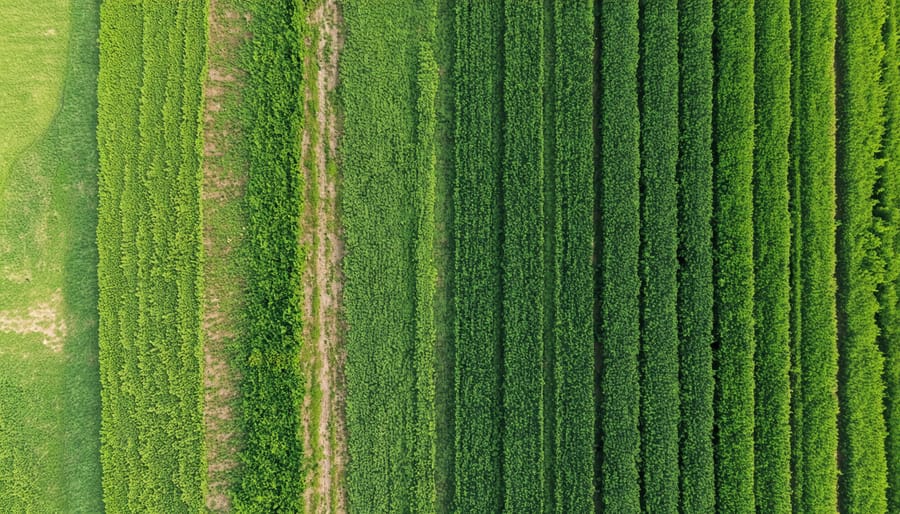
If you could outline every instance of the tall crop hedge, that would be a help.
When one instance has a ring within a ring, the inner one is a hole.
[[[745,0],[723,0],[715,4],[715,44],[714,151],[714,280],[714,333],[716,376],[715,421],[717,510],[730,513],[755,512],[754,489],[754,340],[753,297],[754,293],[753,254],[753,192],[754,90],[754,4]]]
[[[712,50],[713,12],[712,0],[701,0],[693,2],[679,2],[679,56],[680,70],[679,101],[679,123],[680,139],[677,170],[678,190],[679,269],[678,274],[678,327],[680,339],[681,439],[680,460],[680,475],[682,508],[685,513],[707,513],[715,510],[715,495],[712,440],[714,379],[712,366],[713,288],[712,243],[712,144],[713,54]]]
[[[755,83],[755,114],[756,120],[753,189],[754,210],[755,336],[756,342],[755,365],[756,378],[755,419],[755,491],[758,512],[791,513],[790,382],[790,264],[791,220],[788,208],[789,196],[788,170],[789,164],[788,141],[791,124],[790,84],[791,70],[790,37],[790,5],[788,0],[756,0],[754,5],[756,30]]]
[[[101,457],[105,507],[111,511],[197,512],[203,508],[205,465],[203,435],[199,289],[201,248],[200,211],[200,117],[205,66],[206,3],[198,0],[176,3],[103,3],[101,13],[98,140],[100,151],[98,245],[99,252],[100,368],[102,391]]]
[[[589,0],[554,0],[552,15],[552,35],[546,34],[555,58],[547,80],[553,92],[545,105],[553,111],[551,119],[544,119],[550,136],[545,140],[549,161],[545,176],[547,189],[553,192],[544,199],[553,233],[546,235],[553,250],[553,258],[546,263],[554,288],[551,293],[553,325],[551,339],[544,342],[548,353],[553,352],[552,385],[553,418],[547,417],[546,424],[552,423],[552,448],[545,448],[545,456],[552,470],[544,479],[553,483],[553,496],[545,499],[546,511],[562,513],[592,512],[593,508],[594,448],[594,415],[593,270],[591,264],[593,249],[593,133],[592,129],[593,43],[593,2]]]
[[[845,512],[886,512],[886,479],[885,441],[886,432],[883,411],[884,384],[882,380],[884,360],[877,343],[878,329],[876,323],[878,304],[875,292],[884,272],[879,253],[879,241],[873,223],[874,194],[879,162],[876,157],[880,149],[885,95],[879,79],[884,50],[882,31],[885,13],[883,0],[838,0],[837,74],[839,78],[837,94],[837,217],[839,222],[837,234],[837,291],[839,366],[839,507]]]
[[[888,478],[888,512],[900,511],[900,313],[898,309],[898,281],[900,277],[900,188],[900,69],[898,63],[900,52],[898,45],[898,20],[900,4],[895,0],[890,0],[886,6],[886,20],[883,31],[885,50],[882,66],[882,80],[886,93],[884,132],[882,143],[882,162],[877,188],[878,205],[875,212],[880,222],[881,252],[886,266],[884,280],[878,291],[879,305],[878,322],[880,330],[879,342],[885,357],[885,416],[887,432],[886,451]]]
[[[678,10],[676,0],[642,0],[640,18],[641,42],[640,84],[641,96],[641,252],[640,256],[641,290],[641,462],[643,509],[652,512],[679,512],[679,378],[677,314],[678,220],[676,171],[678,155],[679,74],[678,63]]]
[[[502,182],[503,208],[502,274],[503,306],[503,447],[504,509],[509,512],[519,512],[531,509],[540,512],[543,500],[543,288],[544,263],[543,258],[543,68],[543,5],[538,2],[505,2],[503,101],[504,112]]]
[[[836,384],[837,364],[835,294],[835,115],[834,102],[835,82],[834,67],[835,5],[833,1],[799,0],[792,12],[797,61],[794,65],[794,84],[795,138],[791,149],[796,173],[794,195],[795,210],[799,205],[799,238],[795,237],[795,250],[799,255],[796,267],[800,277],[795,283],[799,319],[795,324],[795,396],[793,420],[793,506],[795,511],[836,510],[837,455],[837,413]]]
[[[455,508],[460,512],[493,512],[502,508],[500,432],[502,428],[499,368],[501,364],[500,339],[500,184],[500,107],[502,6],[497,2],[460,0],[457,4],[455,25],[456,33],[455,67],[453,77],[455,88],[454,175],[454,214],[455,404]]]
[[[598,198],[600,223],[598,235],[599,253],[599,283],[597,288],[600,316],[598,329],[602,363],[600,382],[600,468],[599,484],[602,509],[608,512],[628,513],[639,512],[641,507],[638,468],[640,453],[640,435],[638,425],[640,394],[638,371],[640,278],[638,268],[640,237],[640,203],[639,192],[640,170],[640,133],[637,72],[639,48],[637,0],[601,2],[600,23],[600,69],[599,172]]]
[[[248,242],[247,263],[248,281],[246,338],[242,340],[241,423],[244,432],[239,482],[234,498],[235,508],[243,512],[297,512],[302,509],[303,463],[300,410],[304,387],[297,359],[301,344],[301,268],[304,258],[298,244],[303,182],[299,172],[301,120],[301,63],[303,49],[297,24],[304,16],[302,4],[295,0],[253,3],[252,42],[244,61],[247,72],[247,86],[243,94],[244,109],[243,120],[249,163],[249,177],[246,193],[248,217]]]
[[[339,93],[344,115],[341,157],[343,169],[342,218],[346,238],[344,308],[348,331],[346,337],[347,422],[349,460],[347,471],[348,510],[362,512],[427,512],[435,509],[434,452],[434,332],[431,327],[433,291],[433,205],[434,159],[433,155],[435,66],[431,53],[434,22],[434,3],[405,0],[376,2],[349,0],[342,2],[345,42],[341,58],[341,82]]]

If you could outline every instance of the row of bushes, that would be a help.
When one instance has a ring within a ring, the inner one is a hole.
[[[713,31],[712,0],[702,0],[694,2],[679,2],[679,54],[680,60],[679,119],[680,139],[677,175],[678,183],[679,270],[678,275],[678,326],[680,338],[681,443],[680,460],[680,474],[682,509],[687,513],[702,513],[715,511],[715,486],[713,464],[713,404],[714,386],[712,344],[713,312],[712,215],[713,199],[712,145],[713,69],[712,35]]]
[[[888,0],[886,7],[886,19],[883,32],[885,49],[882,68],[882,77],[886,92],[883,144],[881,155],[883,159],[876,188],[878,201],[876,212],[880,226],[882,258],[886,266],[884,279],[878,291],[879,305],[878,322],[880,330],[879,342],[885,357],[885,414],[887,433],[886,448],[888,479],[887,505],[889,512],[900,511],[900,309],[898,291],[900,276],[900,194],[900,104],[900,49],[898,45],[898,20],[900,5],[896,0]]]
[[[794,128],[790,149],[793,187],[791,197],[794,232],[792,246],[795,255],[792,310],[795,314],[792,332],[792,464],[793,507],[795,511],[836,510],[837,450],[836,416],[837,362],[835,294],[835,173],[834,108],[835,80],[834,70],[835,2],[803,1],[792,5],[794,58],[792,73]]]
[[[455,509],[460,512],[482,512],[499,511],[503,507],[501,468],[502,397],[500,392],[502,356],[501,350],[500,227],[500,185],[501,121],[500,109],[502,6],[499,2],[460,0],[457,4],[455,25],[456,39],[454,80],[455,90],[454,172],[454,210],[453,229],[454,255],[453,298],[455,314],[454,338],[455,356]]]
[[[722,512],[741,513],[755,512],[754,491],[754,367],[753,192],[752,187],[754,148],[754,47],[755,31],[753,4],[742,0],[724,0],[715,4],[714,19],[715,90],[714,95],[713,143],[715,160],[714,175],[713,247],[714,265],[714,337],[716,376],[715,412],[717,509]]]
[[[103,470],[104,504],[109,511],[142,511],[149,507],[168,512],[198,511],[203,508],[204,470],[199,290],[201,250],[200,203],[200,127],[206,41],[206,2],[193,0],[179,3],[103,3],[101,13],[98,140],[100,151],[98,248],[99,252],[100,367],[102,391],[101,459]]]
[[[652,512],[677,512],[679,505],[679,343],[677,321],[678,262],[677,191],[676,176],[679,134],[678,4],[675,0],[645,2],[640,16],[641,58],[639,71],[641,98],[641,341],[641,468],[643,509]]]
[[[837,89],[837,291],[839,370],[838,379],[839,413],[838,418],[839,448],[839,508],[846,512],[886,512],[886,463],[884,442],[886,434],[883,406],[884,384],[882,378],[884,362],[878,343],[876,288],[883,279],[884,267],[879,250],[880,240],[873,222],[874,195],[879,165],[878,155],[882,143],[885,91],[879,80],[884,50],[882,31],[885,15],[884,0],[838,0],[837,5],[837,33],[836,66],[839,79]]]
[[[543,111],[543,5],[538,2],[505,2],[504,9],[503,49],[504,53],[502,100],[503,104],[502,219],[501,273],[503,334],[502,390],[504,510],[510,512],[540,509],[543,503],[543,446],[544,294]]]
[[[304,258],[299,242],[299,229],[304,185],[300,165],[302,114],[303,46],[301,36],[306,17],[304,2],[299,0],[257,1],[248,2],[253,17],[250,26],[253,36],[243,56],[243,68],[247,74],[243,98],[242,125],[249,167],[245,204],[248,219],[245,262],[247,281],[244,336],[240,339],[241,385],[240,423],[243,433],[239,478],[233,499],[236,510],[243,512],[298,512],[302,511],[304,458],[302,441],[301,410],[304,386],[298,359],[302,342],[301,333],[302,294],[300,280]]]
[[[755,15],[755,135],[753,187],[754,255],[755,374],[755,489],[757,512],[791,513],[790,366],[790,260],[791,226],[788,178],[789,160],[788,145],[791,123],[791,101],[790,4],[788,0],[757,0],[754,5]]]

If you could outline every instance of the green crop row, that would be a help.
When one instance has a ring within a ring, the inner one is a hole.
[[[837,294],[839,361],[838,392],[840,407],[838,419],[839,443],[839,507],[844,512],[886,512],[886,465],[884,441],[886,434],[883,406],[884,384],[882,380],[884,360],[877,342],[878,330],[876,319],[878,304],[875,292],[884,274],[884,264],[881,260],[878,236],[873,221],[874,197],[883,129],[884,90],[879,80],[884,50],[882,31],[885,15],[884,0],[838,0],[837,5],[837,33],[836,66],[839,79],[837,91]]]
[[[679,269],[678,274],[678,317],[680,341],[681,439],[680,473],[682,508],[685,513],[706,513],[715,511],[715,488],[713,462],[713,408],[714,380],[712,362],[713,293],[712,240],[712,147],[713,55],[712,51],[713,11],[712,0],[703,0],[694,2],[679,2],[679,22],[680,86],[679,90],[680,142],[677,174],[678,184]]]
[[[883,32],[885,49],[882,67],[882,80],[886,93],[882,162],[877,190],[878,205],[875,212],[880,222],[882,258],[886,265],[884,280],[878,291],[879,305],[878,322],[880,330],[879,342],[885,357],[885,415],[887,432],[886,447],[888,485],[887,504],[889,512],[900,511],[900,309],[898,291],[900,284],[900,218],[900,67],[900,47],[898,43],[898,20],[900,5],[896,0],[889,0],[886,6],[886,20]]]
[[[723,512],[738,513],[755,512],[754,489],[754,355],[753,192],[752,188],[754,136],[754,20],[753,3],[742,0],[724,0],[715,4],[714,20],[715,70],[716,82],[714,104],[714,211],[713,215],[714,267],[714,338],[716,374],[716,396],[715,400],[717,509]]]
[[[678,248],[677,169],[679,134],[678,6],[676,0],[642,0],[640,23],[641,42],[640,85],[641,93],[641,252],[640,256],[641,288],[641,461],[643,509],[651,512],[674,513],[679,511],[679,343],[677,321],[677,290]]]
[[[545,427],[552,431],[551,443],[545,448],[546,470],[545,480],[552,483],[553,498],[544,498],[545,512],[584,513],[593,511],[594,443],[594,417],[593,270],[591,264],[593,249],[593,136],[592,125],[593,47],[593,2],[586,0],[554,0],[550,24],[553,32],[546,34],[554,56],[546,81],[553,93],[547,96],[546,108],[553,111],[545,120],[545,147],[549,160],[545,172],[545,188],[551,192],[545,199],[546,212],[552,231],[545,235],[545,241],[551,245],[553,257],[545,262],[552,286],[549,292],[553,301],[545,313],[554,320],[550,337],[545,342],[546,358],[552,358],[552,375],[545,377],[554,388],[544,404],[553,406],[546,411]]]
[[[304,387],[297,360],[301,345],[301,296],[300,279],[304,257],[299,245],[299,220],[301,215],[303,180],[300,171],[301,93],[303,46],[301,42],[302,24],[305,20],[304,4],[296,0],[251,2],[253,39],[244,56],[243,66],[247,73],[243,95],[242,130],[245,135],[249,169],[245,201],[248,218],[246,263],[247,287],[245,334],[241,341],[241,392],[240,419],[243,432],[239,480],[233,498],[235,508],[242,512],[298,512],[302,510],[304,456],[301,437],[300,413]]]
[[[543,334],[544,237],[543,184],[543,5],[539,2],[505,2],[503,93],[503,156],[501,185],[503,193],[502,269],[503,363],[503,446],[504,510],[510,512],[541,511],[543,500],[543,371],[544,367]]]
[[[360,512],[429,512],[435,509],[434,325],[432,304],[436,287],[434,265],[435,103],[437,71],[432,54],[436,5],[431,1],[392,0],[381,2],[347,0],[342,3],[346,41],[341,57],[340,101],[345,115],[341,157],[343,174],[342,215],[346,239],[344,309],[348,330],[346,337],[347,423],[349,456],[347,481],[348,509]]]
[[[793,436],[793,507],[795,511],[836,510],[837,452],[836,418],[837,414],[836,384],[837,364],[835,290],[835,182],[834,102],[835,82],[834,67],[835,5],[833,1],[800,0],[791,8],[796,48],[793,76],[795,133],[790,151],[793,161],[793,183],[792,200],[795,215],[794,244],[797,256],[795,271],[795,307],[797,314],[794,330],[794,397],[792,417]]]
[[[203,505],[205,466],[203,435],[199,292],[201,249],[200,210],[200,126],[206,38],[206,2],[191,0],[178,3],[103,3],[101,14],[99,97],[100,199],[97,235],[99,254],[100,365],[102,390],[102,451],[104,502],[107,510],[125,512],[151,509],[168,512],[197,512]]]
[[[500,41],[502,25],[502,6],[497,2],[459,0],[456,10],[456,43],[455,58],[454,205],[453,234],[454,243],[455,375],[455,508],[457,512],[495,512],[502,508],[500,431],[502,426],[499,370],[501,365],[500,338],[500,200]]]
[[[755,136],[753,185],[755,290],[754,305],[756,350],[755,355],[755,489],[757,512],[791,513],[790,382],[790,259],[791,227],[788,174],[789,163],[788,142],[791,124],[791,101],[790,4],[788,0],[756,0],[754,5],[756,30],[755,81]]]
[[[640,343],[639,297],[641,282],[638,268],[640,240],[640,124],[638,100],[637,68],[639,56],[638,0],[602,2],[600,16],[600,72],[599,167],[598,203],[600,223],[597,235],[599,246],[599,283],[597,289],[599,308],[598,332],[601,349],[600,404],[600,438],[601,466],[599,480],[602,507],[604,511],[626,513],[641,511],[638,463],[640,457],[638,356]]]

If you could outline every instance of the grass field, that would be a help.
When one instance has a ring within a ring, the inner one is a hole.
[[[4,2],[0,9],[0,105],[2,109],[0,158],[0,354],[0,510],[7,512],[101,512],[99,441],[99,384],[97,362],[97,255],[94,243],[96,218],[97,154],[95,142],[98,8],[91,0],[56,1],[37,11],[26,2]]]
[[[900,119],[900,0],[503,0],[182,0],[48,0],[40,8],[9,0],[0,11],[0,512],[386,512],[684,513],[893,512],[900,508]]]

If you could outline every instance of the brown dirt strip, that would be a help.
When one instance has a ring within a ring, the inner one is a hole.
[[[236,250],[241,244],[242,225],[240,203],[244,195],[247,172],[244,162],[235,145],[240,136],[233,112],[238,101],[243,74],[239,68],[239,49],[249,37],[247,26],[249,15],[238,11],[239,2],[232,0],[211,0],[209,11],[209,71],[205,86],[203,192],[204,224],[203,228],[205,292],[203,309],[205,407],[208,494],[206,504],[209,512],[229,512],[231,508],[229,493],[234,483],[240,437],[233,410],[238,398],[239,373],[229,349],[240,329],[239,324],[244,292],[244,283]]]
[[[308,250],[306,267],[303,279],[304,290],[305,340],[308,346],[303,363],[307,385],[303,419],[305,454],[314,462],[308,475],[304,500],[306,512],[314,513],[347,512],[344,477],[347,454],[344,415],[344,388],[343,370],[345,355],[343,343],[344,326],[341,319],[343,242],[338,215],[338,192],[340,176],[336,171],[339,125],[336,110],[331,100],[338,82],[338,57],[343,43],[340,31],[341,19],[336,0],[322,0],[308,16],[314,36],[307,42],[315,46],[316,72],[315,82],[308,81],[305,87],[308,112],[315,111],[315,123],[309,116],[302,140],[304,171],[309,186],[303,229],[303,242]]]

